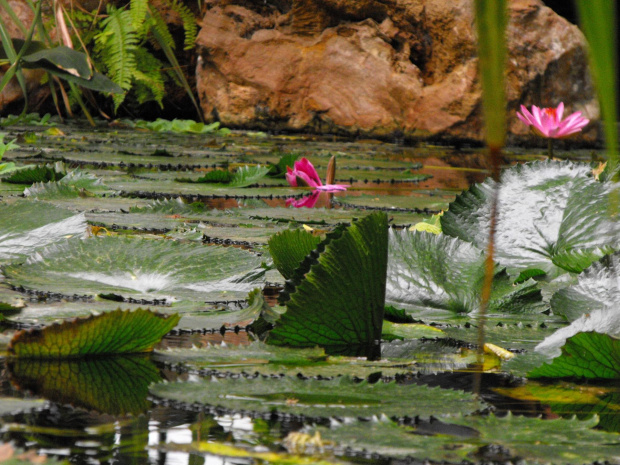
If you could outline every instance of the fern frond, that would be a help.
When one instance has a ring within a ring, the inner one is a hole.
[[[134,28],[140,37],[141,38],[145,36],[148,29],[146,26],[146,21],[148,9],[148,0],[131,0],[130,5],[130,11],[132,18],[132,23]]]
[[[158,39],[152,44],[161,48],[165,48],[166,46],[174,50],[176,47],[173,36],[171,34],[165,21],[156,9],[150,8],[149,11],[151,16],[150,20],[150,24],[151,28],[157,32],[156,36]],[[160,42],[163,40],[163,44]]]
[[[138,38],[132,23],[132,17],[130,11],[109,7],[108,16],[102,23],[103,31],[95,36],[95,49],[106,69],[109,77],[122,88],[128,91],[131,87],[132,78],[137,68],[135,53],[137,49]],[[115,111],[121,105],[126,94],[114,94]]]
[[[136,50],[136,57],[139,69],[135,71],[133,76],[135,81],[135,85],[133,91],[139,104],[154,100],[163,108],[162,101],[165,95],[165,75],[162,71],[163,63],[143,48]]]
[[[179,15],[183,21],[184,35],[184,49],[189,50],[193,49],[195,45],[198,29],[195,16],[189,8],[179,0],[165,0],[169,7]]]

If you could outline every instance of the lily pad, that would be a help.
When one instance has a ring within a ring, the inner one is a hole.
[[[355,344],[368,345],[380,339],[384,311],[385,289],[385,277],[387,266],[387,216],[382,213],[375,213],[355,222],[348,228],[335,231],[305,260],[295,272],[295,276],[281,294],[280,301],[286,304],[287,309],[269,335],[268,342],[279,345],[308,346],[320,345],[333,346]]]
[[[543,270],[551,277],[568,271],[579,273],[594,261],[618,248],[619,242],[620,223],[611,219],[608,209],[610,192],[614,189],[613,184],[598,182],[591,175],[591,169],[588,165],[569,162],[546,161],[516,165],[503,172],[499,188],[499,206],[495,238],[496,260],[507,268],[509,273],[515,277],[527,269]],[[472,243],[480,248],[486,247],[490,222],[490,213],[492,193],[495,188],[495,182],[489,179],[483,183],[475,185],[457,197],[443,216],[441,222],[444,233]]]
[[[413,457],[420,460],[454,463],[464,461],[499,462],[523,460],[527,463],[550,463],[561,465],[593,462],[597,460],[615,462],[620,460],[620,442],[617,435],[594,430],[598,420],[594,418],[589,420],[546,420],[509,415],[502,418],[495,416],[472,416],[446,420],[445,426],[439,425],[434,428],[444,433],[431,436],[419,434],[418,430],[424,431],[422,426],[414,427],[400,426],[384,418],[368,422],[345,423],[332,428],[317,428],[322,437],[327,440],[334,441],[342,447],[350,447],[356,450],[363,449],[396,458]]]
[[[64,243],[44,250],[36,257],[19,266],[7,266],[3,271],[10,283],[33,289],[52,291],[70,295],[110,293],[143,298],[190,299],[197,300],[245,298],[248,292],[263,282],[265,269],[261,268],[262,259],[254,254],[240,249],[182,243],[169,240],[153,240],[103,236]]]
[[[152,404],[147,398],[149,384],[162,380],[158,369],[147,357],[135,356],[117,356],[87,360],[48,360],[14,359],[8,365],[11,382],[21,390],[27,390],[59,404],[68,404],[111,415],[125,415],[130,413],[135,415],[146,412]]]
[[[9,204],[0,204],[0,261],[23,259],[40,249],[56,242],[64,241],[70,237],[83,235],[87,229],[86,221],[83,213],[78,214],[40,202],[18,202]]]
[[[366,417],[383,414],[396,417],[409,416],[418,416],[427,418],[431,415],[445,417],[476,411],[484,406],[473,395],[460,391],[447,390],[419,385],[402,385],[395,382],[387,383],[379,382],[372,384],[365,381],[357,383],[345,376],[331,380],[303,380],[287,377],[276,379],[228,379],[215,379],[196,382],[157,384],[151,387],[151,393],[156,396],[186,403],[198,403],[235,410],[266,412],[274,411],[312,417]]]
[[[575,416],[581,420],[590,419],[597,414],[599,419],[598,428],[607,431],[620,433],[620,387],[616,386],[579,385],[565,382],[558,385],[541,384],[530,380],[526,385],[515,388],[497,388],[493,390],[499,393],[509,397],[530,402],[536,401],[550,408],[552,412],[569,419]]]
[[[437,310],[466,314],[479,311],[480,297],[485,270],[485,258],[483,252],[467,242],[441,234],[440,235],[416,231],[397,231],[391,230],[389,238],[389,259],[387,279],[386,302],[392,306],[401,307],[417,314]],[[542,296],[535,281],[529,280],[515,286],[499,266],[496,270],[488,312],[499,313],[539,313],[547,308],[542,301]]]
[[[23,330],[16,333],[8,347],[9,354],[16,358],[39,359],[61,359],[102,355],[135,353],[151,351],[156,343],[176,325],[179,320],[179,315],[164,315],[145,310],[125,311],[119,310],[85,318],[66,321],[59,324],[53,324],[42,329]]]

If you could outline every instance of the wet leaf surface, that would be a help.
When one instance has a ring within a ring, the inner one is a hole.
[[[47,204],[38,202],[22,202],[17,202],[0,204],[0,261],[5,263],[10,260],[25,259],[36,251],[51,244],[64,241],[68,238],[81,236],[85,234],[87,226],[83,213],[77,214],[70,211]]]
[[[478,312],[480,304],[480,293],[484,276],[484,254],[470,243],[442,234],[438,235],[415,231],[398,231],[390,230],[389,259],[386,295],[387,304],[404,308],[417,315],[423,315],[430,310],[443,310],[448,312],[465,314]],[[489,311],[500,313],[538,313],[546,309],[540,291],[533,279],[517,285],[498,267],[495,276]]]
[[[615,253],[604,257],[594,263],[578,276],[578,282],[556,292],[551,299],[551,307],[554,313],[563,316],[569,321],[573,321],[584,315],[599,310],[616,309],[616,304],[620,299],[620,253]]]
[[[608,199],[614,185],[595,181],[591,175],[591,169],[587,164],[547,161],[514,166],[503,172],[499,192],[499,210],[496,239],[496,260],[508,269],[510,274],[516,276],[528,269],[543,269],[551,278],[566,271],[580,272],[592,262],[618,247],[619,224],[610,219],[608,213]],[[440,221],[446,234],[471,242],[481,248],[485,247],[489,226],[490,204],[493,181],[489,180],[472,187],[456,198]]]

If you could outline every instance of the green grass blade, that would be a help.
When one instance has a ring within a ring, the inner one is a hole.
[[[506,52],[505,33],[507,19],[506,4],[505,0],[476,0],[475,5],[478,36],[479,62],[483,93],[483,105],[487,144],[491,148],[500,148],[504,145],[506,111],[504,73]]]
[[[576,0],[582,29],[585,34],[590,46],[589,57],[598,92],[608,151],[608,172],[612,173],[614,179],[618,181],[618,132],[616,125],[618,115],[617,110],[616,80],[618,67],[616,51],[617,46],[616,15],[616,0]]]

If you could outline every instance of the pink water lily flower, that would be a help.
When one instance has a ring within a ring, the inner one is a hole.
[[[292,187],[310,187],[322,191],[328,192],[345,191],[349,186],[337,184],[329,184],[323,185],[316,170],[310,161],[304,157],[301,160],[294,163],[294,168],[287,167],[286,179]]]
[[[292,205],[297,208],[305,207],[312,208],[317,202],[319,192],[332,192],[345,191],[348,186],[339,184],[327,184],[323,185],[316,170],[310,161],[304,157],[300,160],[295,162],[293,169],[287,167],[286,179],[292,187],[309,187],[315,190],[312,194],[299,200],[291,199],[287,199],[287,205]],[[335,169],[335,161],[330,161],[330,167],[334,162],[333,169],[328,168],[328,172],[332,172],[331,178]]]
[[[581,131],[589,122],[589,119],[582,117],[580,112],[574,112],[563,120],[564,105],[562,101],[557,108],[540,108],[536,106],[532,106],[531,112],[523,105],[521,105],[521,112],[517,112],[517,116],[521,121],[530,126],[540,135],[549,138],[562,138]]]

